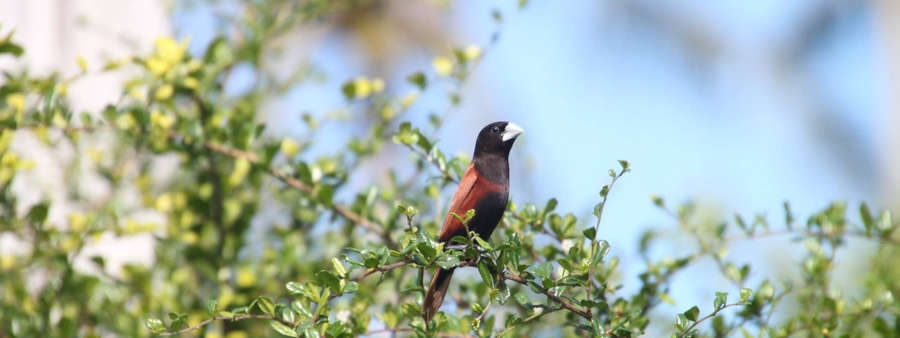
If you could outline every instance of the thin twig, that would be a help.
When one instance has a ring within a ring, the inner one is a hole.
[[[245,314],[247,315],[225,316],[216,316],[212,318],[207,319],[198,323],[193,326],[187,327],[177,331],[157,333],[157,335],[162,336],[170,336],[181,335],[201,328],[215,321],[219,321],[228,320],[235,321],[247,319],[269,319],[278,320],[271,315],[265,314]]]
[[[686,335],[694,328],[702,322],[717,315],[720,312],[725,309],[730,307],[742,305],[746,305],[746,302],[734,302],[736,303],[727,304],[707,315],[701,318],[696,321],[691,325],[680,333],[679,332],[678,338],[684,337]]]
[[[330,207],[333,211],[350,221],[381,237],[389,247],[396,247],[397,243],[391,238],[389,234],[369,220],[354,212],[347,207],[339,204],[332,204]],[[242,150],[233,148],[213,141],[204,141],[203,146],[208,149],[226,155],[237,158],[242,158],[253,164],[259,164],[262,162],[256,154]],[[273,176],[295,189],[308,194],[313,194],[313,188],[296,178],[286,173],[267,166],[266,171]]]
[[[406,145],[410,150],[434,166],[440,172],[442,177],[455,183],[459,183],[459,179],[452,174],[450,172],[447,167],[442,168],[432,155],[414,147],[415,146],[410,145]]]
[[[628,167],[623,167],[622,171],[613,176],[603,195],[597,211],[597,221],[594,229],[594,233],[591,239],[591,253],[589,257],[592,264],[589,264],[588,271],[588,276],[585,285],[588,300],[593,300],[592,294],[594,275],[594,268],[593,259],[596,254],[597,246],[597,236],[602,219],[604,209],[608,199],[608,197],[617,180],[628,171]],[[587,314],[591,317],[593,317],[592,309],[590,306],[587,310]]]
[[[584,310],[562,298],[551,293],[549,289],[545,289],[541,288],[541,292],[549,298],[559,303],[566,309],[588,320],[591,320],[591,316],[588,311]],[[504,279],[510,280],[518,283],[524,285],[528,285],[529,281],[525,279],[514,275],[506,274],[503,275]]]

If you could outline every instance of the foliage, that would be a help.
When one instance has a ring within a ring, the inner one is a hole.
[[[890,258],[898,255],[897,225],[887,210],[874,215],[864,203],[859,210],[861,224],[849,219],[846,203],[836,202],[800,223],[785,202],[783,226],[774,226],[762,215],[749,222],[737,215],[732,222],[710,222],[699,217],[692,202],[671,208],[659,196],[652,199],[693,242],[690,250],[654,260],[651,249],[666,240],[654,229],[639,238],[644,267],[635,293],[623,293],[618,257],[609,257],[610,244],[597,236],[603,214],[616,182],[632,169],[626,160],[609,172],[609,184],[602,187],[591,221],[556,211],[556,199],[539,204],[511,202],[497,233],[488,241],[471,235],[445,245],[434,241],[448,196],[469,160],[464,156],[446,156],[432,137],[447,116],[431,115],[429,127],[401,121],[421,92],[443,89],[435,84],[448,84],[451,106],[460,101],[459,89],[489,50],[472,45],[435,58],[432,69],[411,73],[404,84],[363,76],[346,80],[341,88],[352,118],[308,113],[298,119],[307,135],[300,139],[270,135],[259,117],[266,104],[303,80],[304,74],[285,77],[265,66],[278,38],[298,25],[349,10],[359,2],[311,2],[259,1],[247,3],[234,35],[217,38],[199,56],[186,53],[187,43],[161,37],[151,54],[111,62],[96,70],[81,61],[83,73],[70,78],[31,75],[26,69],[6,72],[0,91],[0,235],[16,242],[24,250],[0,253],[0,336],[141,336],[203,333],[209,336],[347,336],[394,332],[418,336],[519,336],[543,332],[553,335],[634,336],[646,334],[651,324],[676,336],[745,334],[767,336],[894,335],[900,328],[900,306],[893,298],[900,290],[900,277]],[[19,154],[11,145],[15,137],[36,137],[48,147],[70,149],[72,160],[65,162],[66,177],[98,176],[110,189],[103,197],[95,197],[73,179],[67,187],[67,202],[78,206],[59,223],[49,217],[60,202],[45,198],[35,203],[22,203],[13,186],[35,166],[28,154]],[[798,265],[803,278],[792,282],[754,275],[750,265],[730,260],[727,249],[736,241],[777,235],[792,236],[807,254]],[[663,302],[673,302],[672,277],[703,260],[712,260],[732,286],[727,291],[708,291],[709,304],[693,305],[667,321],[650,314]],[[67,100],[67,86],[88,73],[124,70],[135,76],[124,84],[122,98],[99,112],[74,112]],[[852,238],[862,238],[877,244],[869,275],[859,294],[844,293],[831,286],[836,254]],[[455,280],[451,295],[456,311],[441,312],[429,326],[422,321],[421,302],[430,271],[457,266],[476,271],[480,278]],[[129,264],[113,270],[102,256],[85,257],[84,249],[98,241],[143,235],[152,238],[155,259],[151,265]],[[350,184],[396,143],[414,155],[413,171],[396,168],[384,179],[362,176],[367,184]],[[335,151],[318,150],[322,124],[357,124],[363,127]],[[229,75],[237,67],[250,67],[256,73],[250,90],[238,94],[226,91]],[[1,56],[15,58],[26,52],[9,35],[0,41]],[[155,170],[165,159],[178,162],[174,174],[160,179]],[[284,222],[265,214],[273,205],[291,215]],[[796,303],[796,310],[783,310],[787,298]],[[78,266],[77,261],[89,257],[91,267]],[[264,236],[254,236],[254,228],[264,228]]]

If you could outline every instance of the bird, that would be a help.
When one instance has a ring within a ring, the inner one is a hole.
[[[488,239],[500,221],[507,206],[509,190],[509,168],[508,157],[514,142],[524,130],[514,123],[502,121],[489,124],[480,130],[477,136],[472,160],[463,175],[451,201],[448,213],[445,218],[438,238],[440,242],[449,242],[454,236],[466,236],[466,226],[454,215],[463,216],[472,208],[475,212],[468,224],[469,230],[474,231],[483,241]],[[454,268],[447,269],[437,268],[423,300],[423,317],[426,323],[430,322],[440,307],[450,284]]]

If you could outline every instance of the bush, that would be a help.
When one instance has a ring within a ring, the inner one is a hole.
[[[302,80],[303,76],[280,76],[263,65],[272,40],[302,23],[351,9],[357,1],[308,2],[308,6],[290,7],[292,20],[278,14],[288,5],[278,0],[246,3],[240,29],[209,44],[201,56],[186,53],[186,43],[161,37],[153,53],[115,61],[71,78],[32,75],[26,69],[6,73],[0,92],[0,235],[23,250],[4,251],[0,261],[0,337],[206,334],[210,336],[351,336],[380,333],[398,333],[419,336],[519,336],[544,332],[548,335],[639,336],[651,325],[679,336],[744,334],[766,336],[894,336],[900,329],[900,305],[892,298],[900,289],[900,274],[894,266],[898,251],[897,225],[888,211],[874,213],[862,203],[858,221],[848,217],[847,205],[837,201],[801,223],[786,204],[778,226],[762,216],[716,223],[700,217],[691,202],[670,208],[659,196],[651,199],[693,243],[689,250],[656,259],[650,249],[666,239],[649,230],[638,240],[645,266],[636,294],[623,294],[617,257],[609,257],[610,244],[597,236],[607,199],[614,197],[614,184],[631,170],[626,160],[610,171],[590,221],[556,211],[556,199],[539,204],[511,202],[497,233],[488,242],[474,236],[450,246],[435,242],[447,190],[452,190],[470,159],[445,155],[429,135],[443,124],[444,116],[432,115],[430,126],[415,126],[401,120],[418,95],[440,82],[450,83],[453,104],[459,101],[458,90],[487,51],[472,45],[435,59],[434,69],[409,74],[407,85],[364,77],[347,80],[342,88],[354,121],[322,114],[301,115],[308,138],[278,138],[264,132],[267,126],[259,122],[263,104]],[[96,176],[110,189],[104,197],[87,196],[76,183],[68,187],[68,202],[80,206],[60,224],[47,220],[58,201],[21,202],[13,187],[35,164],[10,146],[14,137],[34,136],[48,147],[70,149],[64,169],[66,177]],[[781,235],[792,237],[807,254],[797,265],[802,280],[791,282],[754,274],[750,266],[729,259],[728,248],[737,240]],[[661,302],[672,302],[672,277],[703,260],[712,260],[732,287],[721,292],[708,291],[709,304],[687,306],[672,319],[650,315]],[[122,99],[98,112],[74,112],[67,102],[66,87],[88,73],[125,69],[135,75],[123,85]],[[155,257],[151,265],[125,264],[119,272],[107,266],[104,256],[85,257],[84,249],[102,238],[125,238],[142,234],[152,236]],[[842,292],[831,285],[836,256],[852,237],[872,241],[877,248],[864,282],[856,292]],[[458,310],[440,313],[429,326],[422,322],[421,303],[428,276],[433,269],[458,266],[477,271],[479,279],[455,279],[451,295]],[[384,182],[351,185],[366,162],[378,157],[395,143],[414,155],[412,173],[393,172]],[[332,152],[311,151],[323,141],[317,132],[323,123],[352,125],[361,129]],[[229,73],[237,66],[251,67],[257,75],[249,91],[237,94],[224,92]],[[12,35],[0,41],[1,55],[18,58],[23,52]],[[177,161],[177,171],[161,179],[155,170],[164,161]],[[403,95],[385,91],[385,87],[412,89]],[[78,258],[89,258],[91,266],[78,266]],[[291,217],[272,217],[273,210]],[[786,298],[795,304],[785,309]]]

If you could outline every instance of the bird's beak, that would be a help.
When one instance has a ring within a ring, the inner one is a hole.
[[[502,141],[505,142],[514,139],[518,136],[524,132],[524,129],[515,124],[510,122],[506,126],[502,135]]]

